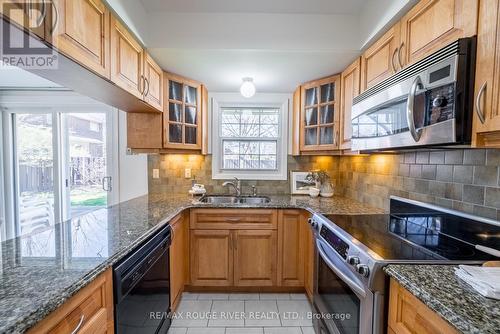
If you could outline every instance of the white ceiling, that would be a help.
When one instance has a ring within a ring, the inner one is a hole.
[[[340,72],[360,54],[363,48],[376,38],[418,0],[414,0],[240,0],[106,0],[143,43],[163,69],[203,82],[211,92],[238,92],[242,77],[253,77],[258,92],[273,93],[291,93],[300,83]],[[53,83],[35,78],[30,73],[4,69],[0,76],[0,87],[58,87]]]
[[[151,12],[161,11],[178,12],[194,12],[217,13],[287,13],[314,14],[354,14],[359,13],[366,0],[262,0],[250,0],[243,1],[239,0],[213,0],[209,1],[203,0],[140,0],[146,11]]]

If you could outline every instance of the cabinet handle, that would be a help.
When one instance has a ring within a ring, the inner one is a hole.
[[[233,237],[232,232],[230,232],[229,237],[229,245],[230,249],[233,249],[234,246],[233,241]]]
[[[145,79],[144,75],[141,75],[142,87],[143,88],[141,92],[141,94],[144,98],[144,94],[146,89]]]
[[[399,54],[398,50],[400,49],[398,48],[396,48],[393,53],[391,61],[392,66],[394,74],[395,72],[396,74],[397,70],[396,65],[395,66],[394,60],[396,59],[394,59],[397,53]]]
[[[71,333],[72,334],[77,334],[80,329],[84,321],[85,316],[84,313],[81,317],[79,322],[76,327]]]
[[[401,53],[403,48],[405,45],[405,44],[403,41],[398,49],[398,58],[399,68],[401,69],[403,68],[402,59]]]
[[[486,120],[485,117],[484,113],[481,109],[481,98],[485,90],[487,85],[487,81],[485,81],[481,87],[476,98],[476,112],[481,123],[484,124]]]
[[[55,5],[53,0],[50,0],[51,6],[54,10],[53,12],[54,16],[52,17],[52,21],[53,23],[51,27],[50,33],[52,36],[52,34],[55,30],[58,23],[59,17],[59,15],[58,10],[56,5]]]
[[[149,93],[150,89],[150,86],[149,81],[145,76],[144,78],[145,84],[147,85],[147,89],[144,94],[145,97],[147,97]]]
[[[338,146],[339,146],[340,142],[339,130],[337,130],[335,136],[335,142],[336,140],[335,145]]]
[[[237,249],[237,238],[234,238],[233,236],[233,240],[234,246],[233,246],[236,251]]]
[[[41,14],[36,23],[36,28],[39,28],[44,22],[47,15],[47,9],[46,5],[45,0],[42,0],[41,3],[42,7],[41,8]],[[29,7],[30,13],[29,17],[31,18],[31,10],[32,8],[30,3]]]
[[[240,222],[241,220],[241,218],[227,218],[226,220],[229,222]]]

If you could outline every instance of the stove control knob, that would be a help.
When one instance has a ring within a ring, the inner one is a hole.
[[[370,273],[369,267],[367,265],[359,264],[356,267],[357,272],[361,275],[365,277],[368,277]]]
[[[308,221],[309,225],[314,229],[318,228],[317,227],[317,223],[311,218],[309,218]]]
[[[347,258],[349,264],[353,266],[357,266],[360,262],[360,261],[359,257],[355,256],[348,256],[348,260]]]

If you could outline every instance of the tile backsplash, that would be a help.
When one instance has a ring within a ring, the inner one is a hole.
[[[405,153],[341,156],[313,156],[288,157],[288,169],[306,171],[314,169],[325,169],[331,175],[336,193],[381,208],[388,209],[390,195],[396,195],[487,217],[500,220],[500,149],[422,151]],[[229,189],[222,187],[223,180],[212,180],[212,156],[184,155],[153,155],[148,158],[149,180],[149,193],[186,193],[191,186],[191,179],[184,179],[184,168],[192,168],[192,174],[198,182],[206,185],[208,193],[228,193]],[[281,194],[290,192],[290,182],[286,181],[243,181],[243,193],[250,194],[252,185],[257,186],[259,194]],[[160,179],[152,179],[152,168],[160,169]]]
[[[366,156],[344,156],[339,159],[338,170],[340,183],[338,189],[343,195],[377,207],[388,209],[390,195],[396,195],[438,205],[481,216],[500,220],[500,150],[475,149],[475,150],[423,151],[395,154],[379,154]]]
[[[212,180],[212,160],[211,156],[188,155],[151,155],[148,160],[149,188],[149,193],[181,193],[186,194],[191,187],[191,179],[184,178],[184,171],[187,167],[191,169],[193,178],[199,183],[204,184],[208,193],[218,193],[222,194],[229,193],[230,189],[226,187],[222,187],[222,183],[227,180]],[[306,171],[316,169],[322,169],[331,171],[335,170],[338,163],[336,157],[330,156],[319,157],[307,156],[296,157],[288,156],[288,171]],[[251,194],[251,186],[255,185],[259,194],[290,194],[290,183],[288,179],[284,181],[242,181],[242,192],[245,194]],[[152,169],[160,169],[160,179],[152,179]]]

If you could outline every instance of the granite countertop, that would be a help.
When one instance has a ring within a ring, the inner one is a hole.
[[[389,265],[383,269],[392,277],[427,306],[438,314],[459,331],[465,333],[498,333],[500,328],[500,301],[483,297],[455,275],[453,269],[457,266],[445,265]]]
[[[185,195],[159,195],[148,195],[89,213],[24,236],[2,242],[0,257],[0,333],[22,333],[33,326],[62,304],[101,273],[117,262],[185,209],[197,207],[270,208],[295,208],[306,209],[312,213],[333,214],[365,214],[382,213],[382,211],[343,197],[323,198],[313,199],[307,196],[293,196],[287,195],[271,196],[271,202],[266,204],[252,205],[224,205],[202,204]]]

